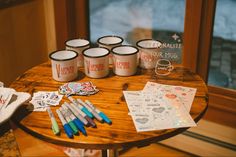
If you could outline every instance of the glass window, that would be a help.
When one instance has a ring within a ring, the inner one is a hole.
[[[121,36],[124,40],[124,44],[130,44],[134,45],[139,40],[147,38],[152,38],[156,40],[160,40],[162,43],[166,43],[164,51],[171,53],[170,49],[176,46],[176,44],[182,44],[182,37],[184,29],[185,5],[185,0],[120,0],[89,0],[90,22],[90,38],[93,43],[96,43],[96,40],[100,37],[108,35],[116,35]],[[174,50],[178,55],[175,59],[176,61],[181,62],[181,55],[182,51],[179,47]]]
[[[229,88],[236,89],[236,18],[234,18],[234,15],[236,15],[236,11],[235,9],[236,5],[236,1],[232,0],[218,0],[216,6],[215,20],[214,27],[212,46],[212,47],[209,70],[208,84],[226,88]]]

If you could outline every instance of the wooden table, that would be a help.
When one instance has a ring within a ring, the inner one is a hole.
[[[14,122],[21,128],[32,135],[49,142],[60,145],[67,146],[91,149],[112,149],[132,147],[136,146],[140,147],[172,137],[186,130],[188,128],[171,129],[137,133],[132,120],[128,113],[128,109],[122,93],[123,90],[142,90],[147,81],[151,81],[171,85],[179,85],[197,88],[197,91],[190,113],[195,122],[199,121],[207,110],[207,87],[201,78],[197,75],[181,67],[176,67],[169,76],[161,77],[156,77],[155,73],[151,70],[139,70],[135,76],[125,77],[115,76],[111,69],[109,77],[101,79],[92,79],[85,76],[81,68],[79,71],[79,76],[77,80],[74,80],[79,82],[92,81],[95,86],[100,90],[97,94],[89,96],[76,96],[83,100],[88,99],[92,102],[108,116],[113,121],[112,126],[105,123],[102,124],[96,121],[97,128],[92,128],[90,127],[86,128],[88,136],[81,135],[77,136],[74,136],[74,139],[69,139],[64,132],[63,128],[57,116],[56,117],[58,123],[61,130],[60,136],[55,136],[51,129],[51,123],[47,112],[31,112],[27,111],[24,105],[18,110],[13,118]],[[21,91],[32,93],[39,91],[56,91],[60,85],[65,83],[55,81],[52,79],[51,66],[49,62],[48,62],[32,68],[19,77],[11,84],[11,88]],[[55,110],[59,107],[51,107],[52,111],[56,115]],[[64,97],[62,102],[69,101]]]

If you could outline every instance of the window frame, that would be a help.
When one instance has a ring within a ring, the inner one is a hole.
[[[183,66],[200,75],[207,84],[209,62],[211,53],[211,46],[213,29],[215,12],[216,4],[216,0],[186,0],[185,19],[184,27],[183,54]],[[77,37],[89,39],[89,1],[85,0],[75,1],[77,0],[54,0],[55,8],[54,7],[55,13],[56,33],[57,37],[56,38],[57,48],[64,48],[64,41],[70,38],[75,38]],[[224,110],[227,115],[231,110],[235,116],[236,114],[236,90],[232,90],[214,86],[208,85],[209,93],[209,108],[217,108],[220,110]],[[230,122],[226,124],[227,120],[224,120],[224,124],[236,127],[236,124],[233,124]],[[212,117],[207,117],[213,120],[215,119]],[[225,115],[223,119],[228,118]],[[216,99],[221,101],[215,101]],[[222,123],[217,121],[215,122]]]

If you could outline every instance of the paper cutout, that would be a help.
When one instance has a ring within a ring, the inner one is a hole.
[[[59,105],[60,102],[63,96],[64,95],[59,95],[58,92],[48,92],[40,91],[38,92],[33,94],[33,97],[31,101],[29,102],[33,104],[33,106],[29,106],[28,109],[34,111],[46,111],[48,106],[55,106]]]
[[[99,91],[96,87],[96,86],[93,85],[92,82],[85,82],[81,83],[75,82],[70,82],[68,83],[67,83],[59,87],[59,93],[65,95],[91,95],[95,94]]]

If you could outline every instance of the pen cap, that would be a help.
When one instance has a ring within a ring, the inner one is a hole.
[[[73,121],[69,121],[69,123],[68,123],[71,128],[72,129],[74,134],[78,134],[78,130],[76,126]]]
[[[52,130],[55,135],[58,135],[60,132],[59,126],[58,125],[54,117],[52,120]]]
[[[66,125],[63,125],[65,132],[69,138],[73,138],[73,131],[68,124],[64,124]]]
[[[82,122],[78,119],[77,118],[73,120],[74,123],[79,130],[85,135],[87,135],[85,128],[82,126],[84,126]]]
[[[99,113],[99,114],[106,123],[111,124],[112,124],[112,121],[102,112]]]

